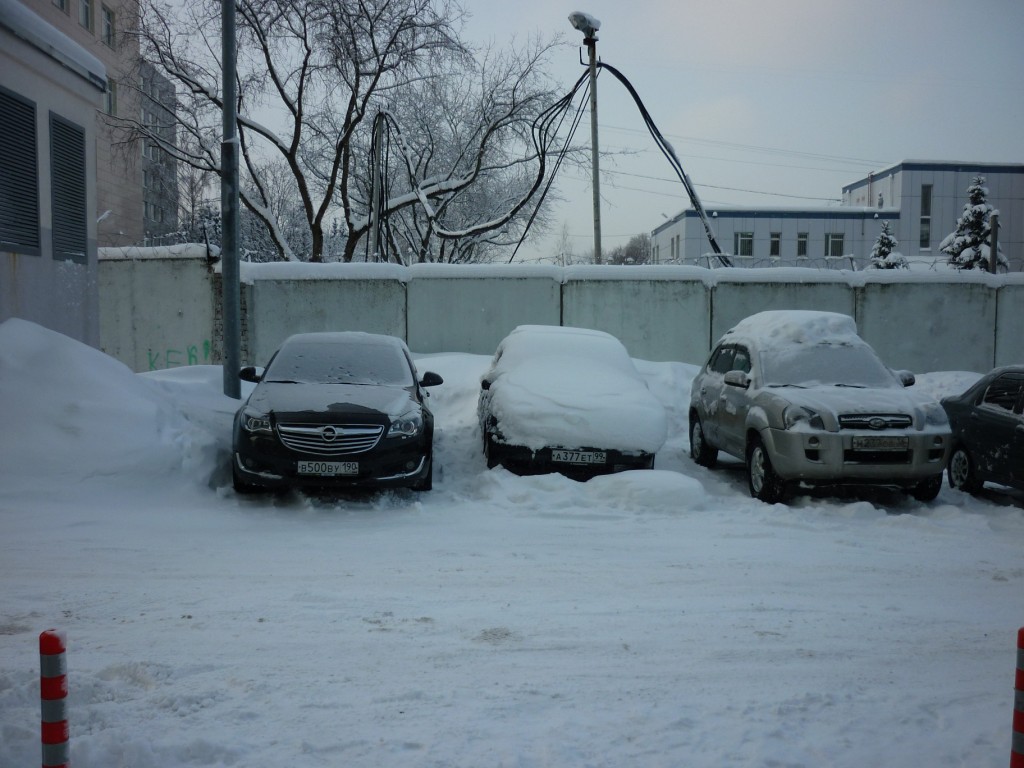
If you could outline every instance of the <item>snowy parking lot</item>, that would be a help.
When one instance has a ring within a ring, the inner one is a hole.
[[[1005,766],[1009,760],[1017,627],[1024,626],[1024,495],[988,489],[977,499],[944,486],[935,502],[921,503],[896,492],[800,495],[788,505],[769,505],[750,499],[739,463],[700,469],[687,458],[686,411],[694,365],[637,361],[637,366],[670,415],[669,439],[654,468],[577,483],[557,475],[521,477],[484,465],[475,401],[488,357],[460,354],[423,355],[417,362],[446,380],[430,392],[436,422],[434,491],[240,497],[232,491],[227,462],[234,402],[221,394],[221,369],[205,365],[138,376],[104,354],[21,320],[0,323],[0,742],[0,767],[39,764],[39,632],[52,627],[67,632],[71,761],[75,768],[375,766],[807,766]],[[918,386],[942,396],[965,388],[977,374],[920,371]]]

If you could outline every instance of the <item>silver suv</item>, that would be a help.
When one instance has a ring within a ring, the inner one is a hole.
[[[906,389],[915,382],[910,372],[896,374],[883,364],[869,345],[857,335],[855,322],[850,316],[828,312],[790,310],[764,312],[748,317],[724,335],[693,382],[689,412],[690,454],[702,466],[713,467],[720,450],[745,460],[750,495],[768,503],[783,501],[801,485],[838,485],[861,484],[900,487],[924,502],[937,497],[951,441],[949,423],[940,404],[925,394]]]

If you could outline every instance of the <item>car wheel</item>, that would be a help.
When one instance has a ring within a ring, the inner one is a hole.
[[[776,473],[761,439],[755,435],[750,441],[747,451],[746,464],[749,491],[752,497],[771,504],[785,501],[789,494],[789,486]]]
[[[926,502],[934,500],[938,495],[942,485],[942,477],[941,473],[920,483],[911,490],[911,495],[918,501]]]
[[[964,447],[960,444],[954,450],[950,457],[947,472],[950,487],[966,493],[975,494],[981,489],[982,484],[976,476],[972,459]]]
[[[718,450],[707,443],[699,417],[694,416],[690,424],[690,455],[692,460],[699,465],[711,468],[716,464],[718,455]]]
[[[493,438],[490,433],[485,432],[484,437],[484,453],[488,470],[497,467],[500,463],[495,454]]]

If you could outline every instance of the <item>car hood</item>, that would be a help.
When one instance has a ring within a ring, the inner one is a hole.
[[[248,401],[248,406],[264,412],[273,412],[277,414],[327,414],[341,416],[359,415],[364,416],[383,415],[393,418],[403,414],[416,403],[409,391],[400,387],[341,384],[317,384],[262,382],[255,388]]]
[[[937,402],[925,393],[901,388],[864,388],[829,385],[803,388],[791,387],[769,388],[762,391],[794,405],[802,406],[818,413],[829,422],[834,422],[840,414],[904,414],[912,417],[915,428],[923,428],[925,420],[924,411],[929,406],[938,406]]]

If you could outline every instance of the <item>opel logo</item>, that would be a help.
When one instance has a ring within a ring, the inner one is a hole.
[[[869,420],[868,425],[871,429],[876,430],[881,430],[886,427],[887,423],[883,418],[878,417],[874,417]]]
[[[323,427],[321,430],[322,439],[326,442],[332,442],[337,438],[343,435],[343,431],[332,426],[328,425]]]

